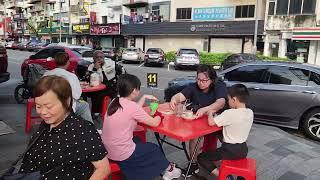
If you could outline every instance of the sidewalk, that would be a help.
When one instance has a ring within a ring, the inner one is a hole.
[[[254,124],[248,140],[249,150],[249,157],[255,158],[257,161],[257,180],[319,180],[320,174],[320,143],[307,140],[287,133],[278,128],[255,124]],[[29,137],[24,132],[25,109],[25,105],[9,104],[0,103],[0,119],[17,132],[14,133],[0,136],[0,174],[16,159],[19,154],[23,152]],[[164,145],[166,155],[169,160],[175,162],[182,167],[186,165],[186,159],[184,153],[166,145]],[[152,132],[148,132],[148,141],[155,142],[156,141]],[[196,178],[190,178],[188,179],[196,180]],[[172,139],[172,142],[179,143],[173,140]],[[213,177],[207,177],[207,179],[212,178]]]

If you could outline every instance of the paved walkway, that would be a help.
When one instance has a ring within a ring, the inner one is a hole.
[[[287,133],[278,128],[255,124],[252,129],[248,140],[249,150],[249,157],[255,158],[257,161],[257,180],[320,180],[320,143],[307,140]],[[0,136],[0,174],[9,166],[24,149],[29,136],[24,134],[25,105],[7,104],[0,104],[0,118],[16,132]],[[168,159],[175,162],[182,167],[186,165],[186,159],[184,153],[166,145],[164,147]],[[152,132],[148,132],[148,141],[156,142]],[[188,179],[196,180],[197,178],[193,177]],[[207,179],[214,179],[208,176]],[[172,140],[174,143],[179,143],[173,140]]]

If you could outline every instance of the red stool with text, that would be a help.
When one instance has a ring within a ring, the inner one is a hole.
[[[33,99],[28,99],[27,102],[26,118],[25,127],[25,133],[29,133],[31,131],[33,123],[34,124],[40,124],[42,120],[41,119],[39,116],[32,116],[32,109],[35,105],[34,99],[32,98]]]
[[[136,136],[140,138],[141,140],[141,142],[145,143],[146,141],[146,132],[147,132],[145,128],[139,125],[138,124],[133,134],[133,136]],[[103,101],[101,113],[102,119],[104,120],[105,115],[107,112],[109,102],[110,98],[107,96],[105,96]]]
[[[122,178],[122,173],[119,166],[114,162],[109,160],[110,165],[111,175],[110,173],[111,180],[121,180]],[[107,177],[103,180],[109,180],[109,177]]]
[[[230,175],[242,176],[243,177],[247,180],[256,180],[256,163],[255,159],[249,158],[244,158],[246,159],[234,160],[222,160],[219,171],[219,180],[226,180],[227,176]]]

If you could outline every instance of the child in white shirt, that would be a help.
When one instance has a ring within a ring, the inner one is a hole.
[[[246,107],[249,97],[249,93],[246,87],[242,84],[234,84],[228,91],[228,103],[231,109],[226,110],[218,116],[214,117],[212,112],[208,112],[208,122],[210,126],[216,125],[223,128],[222,132],[223,136],[222,146],[214,151],[204,152],[198,155],[198,160],[199,164],[211,173],[218,176],[219,172],[216,165],[212,162],[226,159],[227,160],[234,160],[241,159],[246,157],[248,152],[248,148],[246,143],[253,121],[253,111]]]

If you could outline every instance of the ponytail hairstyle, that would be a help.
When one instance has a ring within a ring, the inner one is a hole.
[[[107,114],[109,116],[113,115],[120,107],[122,110],[122,107],[119,101],[120,97],[128,97],[134,90],[135,89],[140,90],[141,83],[138,77],[135,76],[130,74],[124,74],[120,75],[118,80],[117,83],[117,97],[110,103]]]

